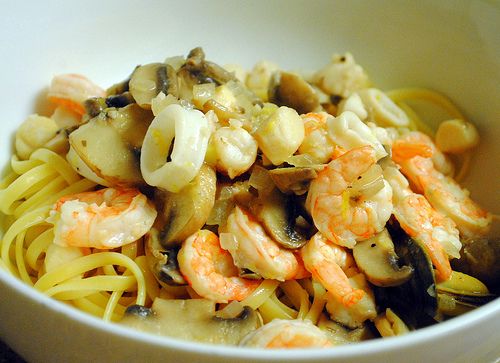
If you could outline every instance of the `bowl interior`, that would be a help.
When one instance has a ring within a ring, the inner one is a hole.
[[[428,87],[447,94],[478,127],[482,141],[474,157],[471,171],[465,181],[475,200],[494,213],[499,214],[500,146],[500,106],[498,102],[500,78],[499,4],[491,1],[421,2],[367,1],[261,1],[245,2],[223,1],[197,2],[152,1],[134,2],[88,0],[84,3],[19,2],[1,16],[0,42],[8,47],[2,58],[0,97],[3,101],[2,132],[0,136],[0,163],[2,167],[8,163],[12,150],[14,132],[27,115],[34,112],[47,113],[44,100],[47,87],[53,75],[60,73],[82,73],[104,87],[126,78],[137,64],[161,60],[174,55],[185,55],[192,47],[203,46],[208,58],[220,64],[237,63],[248,69],[260,59],[272,60],[285,69],[315,70],[327,63],[333,53],[351,52],[358,63],[366,69],[375,85],[384,90],[402,87]],[[194,344],[185,345],[167,339],[165,344],[154,339],[156,349],[162,345],[166,351],[179,347],[200,353],[207,360],[210,351],[224,352],[224,348],[208,348]],[[29,302],[39,300],[39,295],[15,282],[0,271],[0,278],[16,296]],[[81,314],[57,308],[42,300],[45,308],[71,318],[90,329],[103,329],[102,324],[94,319],[84,319]],[[29,349],[21,340],[22,334],[5,331],[1,333],[12,344],[29,355]],[[500,305],[498,301],[475,313],[478,320],[499,315]],[[326,359],[354,356],[354,348],[346,353],[335,351],[315,353],[311,357]],[[455,320],[453,328],[465,332],[474,324],[474,319],[466,316]],[[409,346],[403,339],[379,347],[388,351]],[[9,301],[7,293],[0,306],[16,313],[15,301]],[[358,352],[372,352],[380,349],[372,343],[360,346]],[[441,337],[446,335],[446,329],[438,326],[428,330]],[[108,334],[130,334],[113,328]],[[275,356],[293,358],[286,351]],[[242,357],[230,349],[227,354]],[[245,351],[251,359],[254,353]],[[255,352],[254,358],[264,358]]]

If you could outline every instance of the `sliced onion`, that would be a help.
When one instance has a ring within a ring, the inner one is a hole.
[[[374,164],[354,182],[352,184],[350,191],[350,197],[354,198],[355,197],[362,196],[368,198],[374,195],[380,191],[384,186],[384,180],[382,174],[382,168],[378,164]]]

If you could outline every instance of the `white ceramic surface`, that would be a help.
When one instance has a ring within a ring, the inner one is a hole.
[[[136,64],[160,60],[172,55],[185,54],[194,46],[203,45],[209,59],[222,64],[236,62],[248,67],[261,59],[271,59],[286,69],[316,69],[328,61],[332,53],[350,51],[369,73],[375,84],[384,89],[406,86],[430,87],[449,95],[478,126],[483,141],[474,160],[472,172],[466,182],[474,198],[499,215],[500,141],[500,4],[496,1],[271,1],[104,1],[88,0],[84,2],[68,1],[27,1],[5,4],[0,16],[1,74],[0,98],[2,105],[0,144],[0,164],[5,166],[11,152],[13,131],[30,112],[43,112],[43,91],[54,74],[68,72],[82,73],[105,87],[126,77]],[[102,322],[39,294],[0,270],[0,337],[28,360],[34,362],[154,362],[239,362],[262,361],[355,362],[492,362],[500,357],[500,300],[496,301],[456,319],[397,338],[369,342],[327,350],[273,352],[202,345],[146,335]]]

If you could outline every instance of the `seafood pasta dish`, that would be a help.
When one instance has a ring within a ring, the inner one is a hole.
[[[447,97],[430,89],[404,88],[382,92],[350,53],[335,56],[320,70],[305,73],[285,70],[266,60],[248,70],[236,65],[221,66],[207,59],[201,48],[195,48],[186,55],[137,66],[126,80],[104,89],[80,74],[63,74],[53,77],[46,97],[52,113],[29,115],[17,130],[9,167],[0,183],[0,210],[3,215],[0,267],[44,294],[108,321],[151,333],[200,342],[261,348],[331,347],[364,340],[405,334],[459,315],[496,298],[499,285],[499,240],[489,232],[496,216],[483,209],[461,185],[480,139],[476,129]],[[429,122],[416,104],[424,104],[448,115],[437,124]]]

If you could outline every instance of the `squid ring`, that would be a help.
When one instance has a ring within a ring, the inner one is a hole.
[[[158,114],[152,122],[146,133],[141,151],[140,166],[142,175],[147,184],[161,188],[171,192],[178,192],[192,180],[198,173],[204,160],[210,135],[210,130],[208,121],[203,113],[197,110],[189,110],[177,104],[173,104],[168,106]]]

